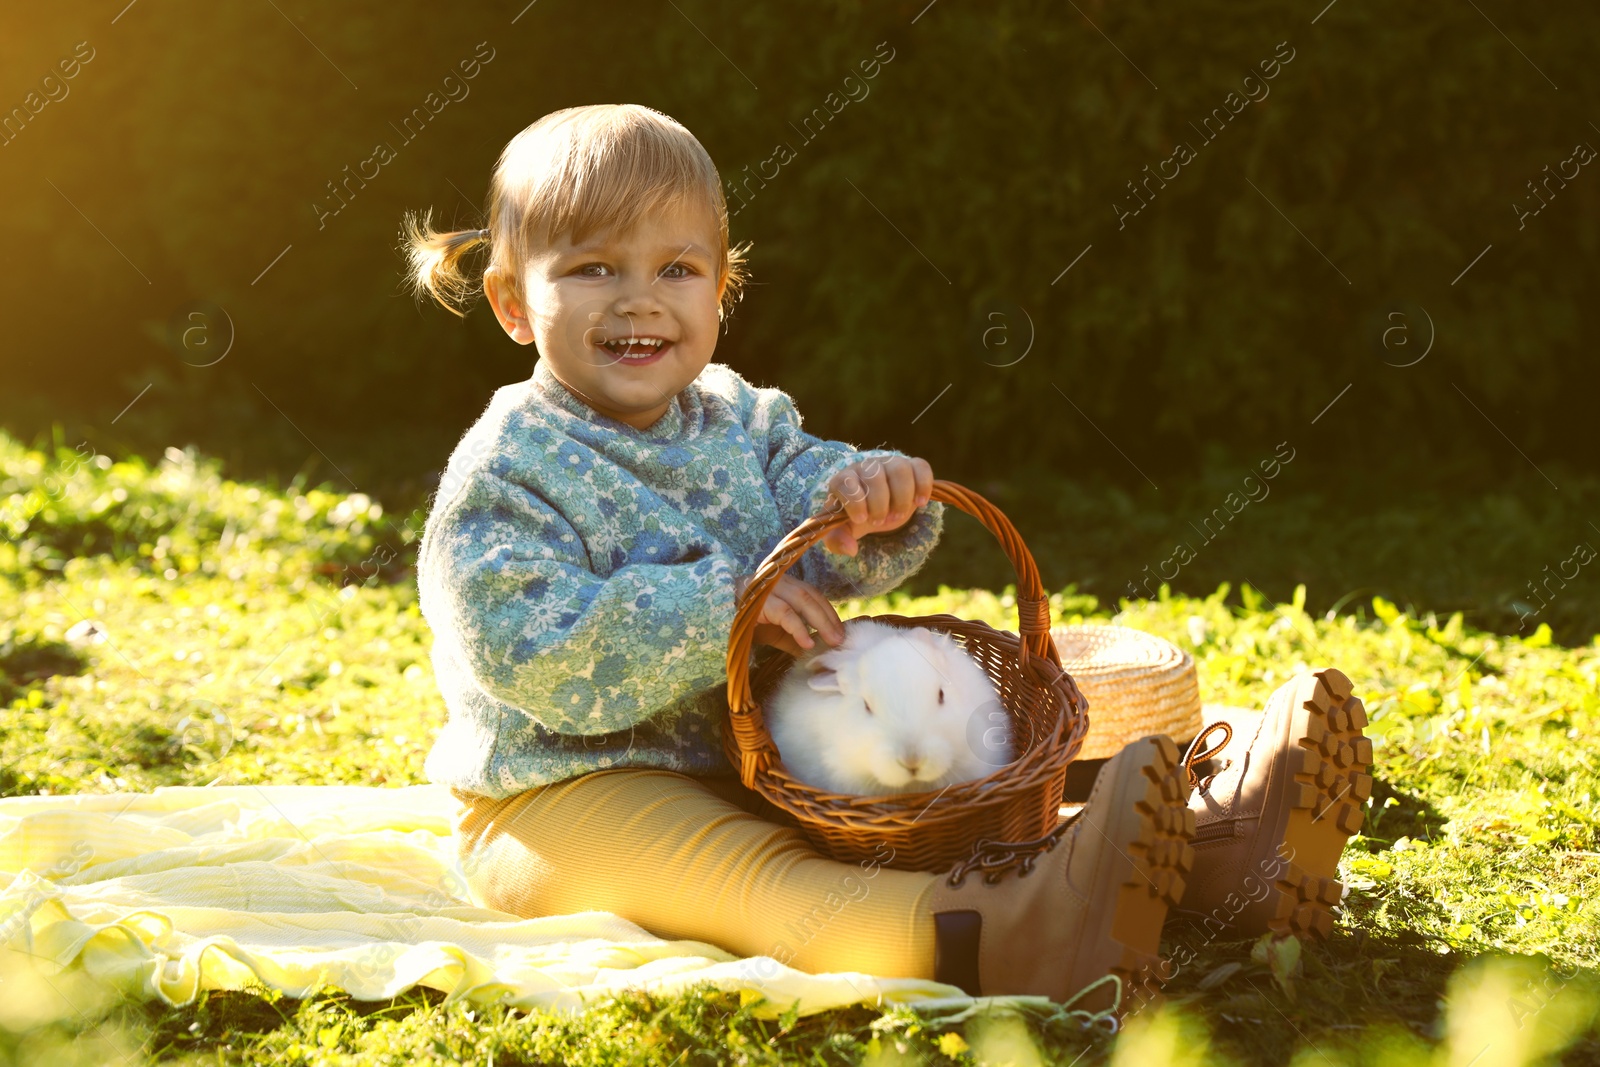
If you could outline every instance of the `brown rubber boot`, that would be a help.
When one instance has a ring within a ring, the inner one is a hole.
[[[1183,756],[1193,792],[1189,802],[1198,822],[1193,842],[1197,858],[1178,916],[1199,922],[1214,936],[1226,929],[1238,936],[1256,936],[1269,930],[1322,939],[1331,934],[1334,908],[1340,903],[1344,888],[1335,876],[1345,842],[1360,829],[1364,816],[1362,804],[1371,794],[1372,743],[1361,731],[1368,718],[1346,674],[1328,667],[1296,677],[1274,692],[1262,713],[1217,713]],[[1220,768],[1205,778],[1195,772],[1211,758],[1221,756],[1210,766]],[[1206,739],[1221,731],[1222,742],[1202,752]]]
[[[1194,856],[1188,841],[1195,824],[1186,802],[1188,790],[1176,745],[1166,736],[1150,736],[1127,745],[1101,769],[1086,807],[1038,841],[1018,843],[982,842],[935,885],[931,905],[937,928],[935,980],[963,987],[970,995],[1041,995],[1062,1003],[1108,973],[1120,976],[1124,992],[1120,1009],[1127,1009],[1130,986],[1146,986],[1160,972],[1159,935],[1169,907],[1180,899]],[[1111,982],[1085,997],[1078,1007],[1103,1011],[1112,1003]]]

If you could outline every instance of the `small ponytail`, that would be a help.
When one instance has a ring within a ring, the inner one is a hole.
[[[491,231],[487,229],[451,231],[436,231],[432,225],[432,213],[430,209],[420,217],[414,212],[408,212],[403,219],[403,249],[410,264],[410,285],[418,299],[430,296],[452,313],[464,318],[465,310],[482,287],[482,277],[472,278],[461,268],[464,256],[479,245],[491,243]]]

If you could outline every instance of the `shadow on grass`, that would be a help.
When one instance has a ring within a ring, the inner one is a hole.
[[[89,659],[67,643],[13,635],[0,644],[0,706],[7,705],[16,697],[25,693],[33,684],[53,676],[69,676],[81,674],[88,666]]]
[[[1594,989],[1600,986],[1600,970],[1579,967],[1561,973],[1543,956],[1508,956],[1486,946],[1467,952],[1408,930],[1380,932],[1342,927],[1324,944],[1302,946],[1298,965],[1282,976],[1275,975],[1251,940],[1215,941],[1204,945],[1187,971],[1176,974],[1164,988],[1168,1002],[1208,1021],[1213,1048],[1244,1064],[1288,1063],[1298,1049],[1313,1049],[1312,1062],[1344,1063],[1350,1060],[1327,1057],[1335,1050],[1348,1051],[1382,1030],[1406,1032],[1422,1043],[1437,1044],[1447,1038],[1452,983],[1462,971],[1478,963],[1499,960],[1525,964],[1545,974],[1544,982],[1531,981],[1515,992],[1520,999],[1512,1006],[1526,1017],[1539,1013],[1560,989],[1570,983]],[[1587,1028],[1561,1059],[1561,1063],[1600,1063],[1600,1035]],[[1163,948],[1184,937],[1184,930],[1169,927]]]
[[[237,1054],[263,1036],[300,1026],[297,1020],[303,1005],[334,1003],[360,1020],[380,1016],[399,1020],[417,1011],[429,1010],[443,1003],[447,995],[431,988],[416,987],[390,1000],[361,1001],[333,989],[302,999],[287,998],[268,990],[202,993],[192,1005],[174,1007],[152,1001],[137,1008],[150,1030],[149,1045],[153,1058],[164,1058],[175,1054],[225,1050]]]
[[[1435,806],[1421,796],[1396,789],[1390,782],[1375,777],[1371,809],[1361,832],[1368,852],[1377,853],[1387,850],[1402,837],[1432,841],[1448,820]]]
[[[217,1062],[315,1063],[340,1055],[343,1062],[374,1064],[435,1055],[451,1062],[489,1062],[510,1066],[567,1062],[835,1062],[878,1062],[883,1058],[868,1044],[903,1045],[910,1062],[938,1063],[941,1022],[858,1004],[805,1017],[755,1018],[742,998],[706,983],[673,995],[631,989],[596,1001],[581,1015],[446,1003],[444,993],[419,987],[388,1001],[359,1001],[331,987],[299,1000],[267,991],[205,993],[188,1007],[125,1002],[97,1022],[80,1015],[47,1025],[57,1043],[96,1034],[103,1024],[134,1039],[148,1062],[215,1057]],[[1237,1065],[1300,1062],[1372,1063],[1370,1043],[1386,1032],[1408,1034],[1419,1049],[1440,1044],[1474,1010],[1505,1010],[1504,998],[1513,998],[1512,1029],[1546,1024],[1540,1017],[1567,985],[1600,989],[1600,973],[1588,968],[1557,974],[1543,957],[1510,957],[1532,980],[1499,987],[1499,998],[1488,1004],[1457,976],[1493,953],[1439,952],[1439,943],[1412,933],[1378,934],[1340,930],[1325,944],[1304,947],[1297,965],[1279,974],[1253,958],[1251,940],[1218,941],[1205,946],[1204,961],[1172,978],[1165,991],[1168,1003],[1204,1023],[1212,1049]],[[1074,1026],[1035,1020],[1026,1024],[1033,1046],[1057,1062],[1103,1063],[1113,1047]],[[1562,1063],[1596,1063],[1600,1044],[1588,1020],[1572,1020]],[[39,1047],[39,1036],[0,1033],[0,1053],[26,1051],[14,1042]],[[25,1062],[14,1055],[0,1055],[0,1062]],[[1507,1031],[1508,1047],[1520,1038]]]

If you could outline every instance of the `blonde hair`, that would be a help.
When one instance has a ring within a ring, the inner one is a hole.
[[[742,295],[747,276],[745,261],[750,243],[730,249],[727,207],[716,166],[694,135],[672,117],[636,104],[601,104],[568,108],[547,114],[517,134],[502,151],[491,180],[487,227],[483,230],[438,231],[432,227],[432,211],[404,215],[402,247],[411,265],[409,281],[419,299],[429,295],[460,318],[491,275],[505,293],[523,301],[522,270],[529,257],[564,233],[576,244],[594,233],[615,229],[627,233],[642,217],[682,205],[703,204],[711,209],[719,230],[719,280],[727,278],[718,317],[724,320]],[[466,254],[487,243],[490,261],[476,277],[463,267]]]

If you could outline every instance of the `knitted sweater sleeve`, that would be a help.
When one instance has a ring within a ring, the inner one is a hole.
[[[766,442],[766,472],[785,530],[791,529],[822,508],[828,495],[828,479],[847,466],[870,459],[904,455],[892,450],[860,450],[845,442],[821,439],[804,431],[792,399],[778,388],[752,388],[751,435]],[[819,543],[803,554],[796,575],[832,599],[881,595],[895,588],[921,568],[941,536],[944,504],[931,500],[898,530],[862,537],[855,557],[832,553]]]
[[[441,508],[423,551],[423,564],[441,619],[430,621],[436,631],[456,634],[466,665],[480,686],[493,697],[521,709],[547,729],[561,734],[594,735],[626,729],[690,693],[725,681],[725,659],[735,611],[735,560],[715,550],[694,560],[667,564],[629,563],[600,578],[592,569],[581,539],[568,521],[535,491],[487,471],[479,471]]]

